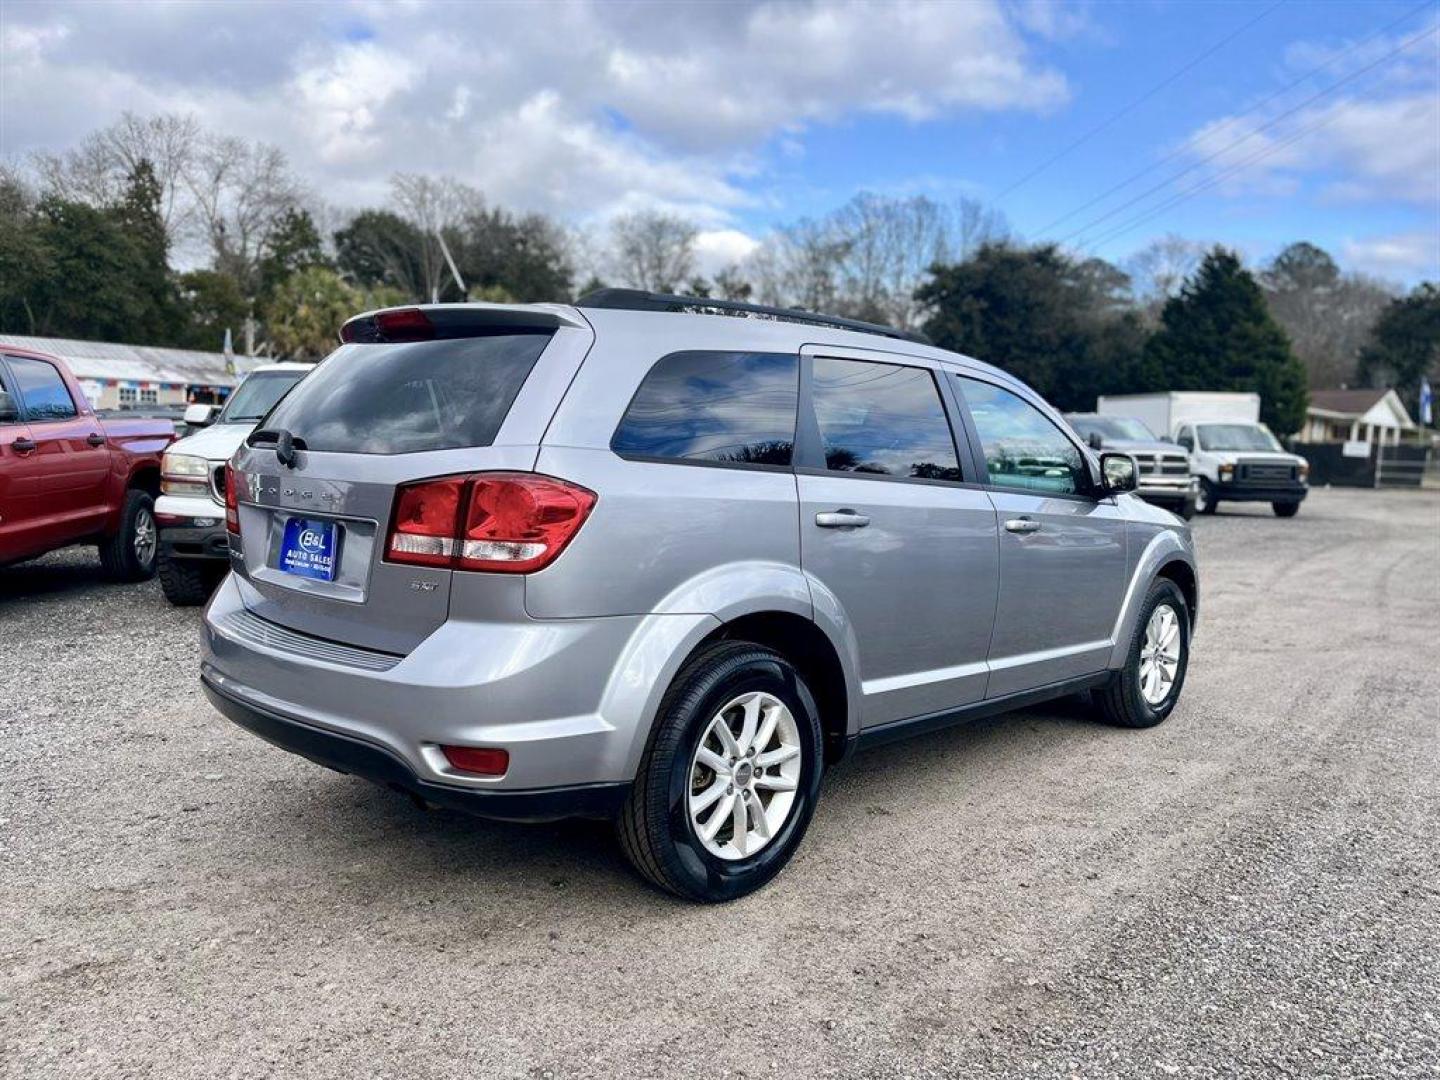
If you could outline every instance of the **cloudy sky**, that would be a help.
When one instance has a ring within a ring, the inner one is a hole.
[[[710,261],[739,256],[772,225],[827,211],[861,190],[983,200],[999,208],[1026,239],[1054,239],[1118,260],[1163,232],[1229,243],[1258,260],[1294,238],[1315,240],[1353,267],[1407,282],[1440,276],[1440,21],[1435,0],[1048,3],[1043,0],[703,3],[500,2],[67,4],[0,1],[0,158],[22,162],[31,151],[63,149],[122,112],[193,111],[208,128],[278,143],[320,197],[343,208],[381,201],[392,170],[449,173],[481,188],[496,202],[593,225],[620,210],[658,205],[702,222]]]

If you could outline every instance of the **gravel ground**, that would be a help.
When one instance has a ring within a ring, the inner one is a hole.
[[[105,586],[89,551],[70,551],[0,573],[0,995],[0,1075],[7,1077],[897,1077],[1440,1076],[1440,499],[1433,493],[1318,492],[1292,522],[1246,507],[1195,521],[1202,562],[1202,617],[1183,702],[1165,726],[1137,734],[1090,725],[1077,707],[1047,707],[898,744],[859,757],[829,776],[816,820],[792,867],[763,892],[722,909],[685,906],[641,886],[601,825],[500,826],[431,810],[279,752],[228,724],[197,690],[197,613],[167,609],[156,585]]]

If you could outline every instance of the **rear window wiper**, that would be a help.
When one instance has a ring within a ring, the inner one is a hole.
[[[286,429],[260,429],[251,433],[246,440],[246,444],[250,446],[267,445],[274,444],[277,458],[282,465],[293,468],[295,463],[295,451],[308,449],[304,439],[294,435]]]

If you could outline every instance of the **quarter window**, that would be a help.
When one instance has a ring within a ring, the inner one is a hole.
[[[953,437],[932,373],[928,369],[865,361],[819,357],[814,361],[813,400],[828,470],[906,478],[957,481],[961,478]]]
[[[1066,494],[1080,493],[1088,488],[1088,471],[1081,451],[1043,413],[1017,395],[988,383],[960,376],[955,376],[973,418],[984,452],[989,481],[992,485]]]
[[[57,369],[49,363],[26,357],[10,356],[8,362],[25,406],[27,418],[33,421],[46,421],[68,419],[77,416],[77,409]]]
[[[740,352],[688,351],[671,354],[658,361],[642,381],[612,439],[611,449],[623,456],[744,465],[789,466],[792,457],[798,396],[798,364],[796,355]]]

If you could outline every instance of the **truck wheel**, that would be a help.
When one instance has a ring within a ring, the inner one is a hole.
[[[206,602],[226,570],[225,565],[208,559],[182,559],[162,553],[158,557],[158,575],[165,598],[174,606],[198,606]]]
[[[1199,488],[1196,495],[1195,506],[1196,512],[1207,515],[1215,513],[1217,504],[1214,486],[1206,479],[1202,477],[1199,484]]]
[[[820,720],[813,696],[794,666],[772,650],[747,642],[720,642],[702,652],[679,673],[662,700],[650,742],[617,825],[621,846],[634,867],[654,885],[692,901],[713,902],[733,900],[760,888],[782,869],[801,842],[818,798],[823,763]]]
[[[101,540],[98,546],[103,572],[113,581],[132,582],[147,580],[155,575],[158,546],[158,533],[153,514],[153,501],[150,495],[140,489],[129,489],[126,494],[122,509],[120,526],[115,535]]]
[[[1190,617],[1184,595],[1172,580],[1161,578],[1152,583],[1134,630],[1126,664],[1109,684],[1092,694],[1101,718],[1112,725],[1133,728],[1157,726],[1171,713],[1182,690],[1188,665],[1190,637]]]
[[[1271,505],[1274,513],[1277,517],[1286,518],[1292,517],[1296,515],[1300,507],[1299,502],[1273,502]]]

